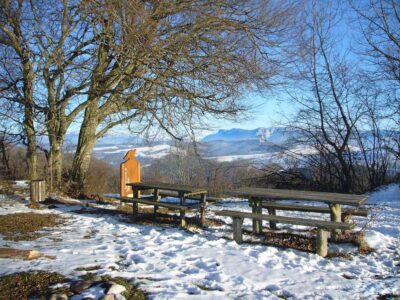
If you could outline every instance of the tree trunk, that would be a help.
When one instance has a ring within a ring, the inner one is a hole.
[[[62,181],[62,148],[64,141],[60,141],[59,139],[55,138],[50,138],[50,150],[48,160],[49,171],[50,179],[50,186],[51,190],[53,188],[60,189]]]
[[[27,142],[27,153],[26,153],[28,169],[28,176],[30,180],[35,180],[38,178],[37,167],[36,139],[33,117],[33,112],[32,103],[27,100],[28,103],[25,104],[25,113],[24,120],[23,124],[26,136]]]
[[[2,165],[3,165],[5,170],[4,175],[8,178],[10,177],[11,173],[9,165],[9,158],[7,154],[7,146],[6,142],[2,139],[0,141],[0,153],[2,157],[2,161],[1,159]]]
[[[26,136],[27,146],[27,154],[26,152],[29,180],[36,180],[38,176],[37,169],[37,158],[36,147],[37,149],[36,140],[36,133],[34,125],[34,101],[33,97],[35,76],[32,64],[29,59],[30,54],[24,51],[21,56],[22,60],[23,72],[23,92],[24,100],[23,98],[24,110],[24,118],[23,125]]]
[[[98,124],[98,105],[97,101],[92,101],[92,103],[86,108],[85,112],[84,119],[81,126],[80,131],[77,148],[75,154],[71,171],[70,179],[78,184],[80,188],[84,188],[85,180],[89,166],[93,149],[97,141],[96,131]]]

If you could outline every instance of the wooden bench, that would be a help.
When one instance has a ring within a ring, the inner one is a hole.
[[[263,203],[270,203],[274,201],[289,200],[298,200],[314,202],[320,202],[328,204],[331,220],[333,222],[342,222],[342,205],[357,207],[361,205],[367,200],[368,196],[364,195],[319,192],[309,191],[304,191],[280,189],[279,189],[244,187],[231,191],[224,192],[229,195],[241,197],[249,199],[252,208],[252,212],[258,214],[262,213]],[[253,220],[253,228],[254,232],[259,232],[261,225],[261,220]],[[342,230],[338,229],[335,229],[332,231],[334,239],[338,239]],[[271,214],[275,213],[276,208],[271,207],[269,210]],[[274,228],[274,222],[270,221],[271,228]]]
[[[187,210],[192,209],[199,209],[200,213],[200,222],[204,223],[207,190],[199,188],[190,187],[188,186],[156,182],[136,182],[126,184],[132,186],[133,192],[133,198],[125,198],[124,201],[133,203],[133,211],[132,218],[136,219],[138,215],[139,209],[138,203],[154,206],[154,217],[155,219],[158,207],[163,207],[175,210],[179,210],[180,214],[180,227],[186,227],[185,215]],[[164,193],[172,193],[176,193],[179,200],[179,204],[160,202],[160,200],[163,196]],[[139,191],[145,191],[143,190],[152,191],[152,195],[139,197]],[[193,199],[198,201],[198,203],[191,204],[186,202],[187,199]]]
[[[293,211],[308,212],[317,213],[330,214],[332,210],[328,207],[314,206],[309,205],[293,204],[280,203],[267,201],[261,202],[261,207],[267,209],[270,215],[276,215],[276,210]],[[364,208],[343,208],[341,215],[341,221],[345,223],[347,216],[354,215],[358,216],[367,217],[368,215],[368,210]],[[275,226],[273,222],[271,222],[270,225],[273,230]],[[252,204],[250,201],[250,207]]]
[[[225,210],[221,211],[215,212],[215,215],[231,217],[233,221],[232,225],[233,229],[233,239],[239,244],[243,243],[242,230],[242,225],[245,218],[261,221],[265,220],[274,222],[275,224],[278,223],[307,226],[317,228],[316,251],[317,254],[324,257],[328,254],[328,231],[337,229],[342,230],[351,230],[356,225],[345,223],[319,220],[288,217],[272,215],[266,215],[244,212]]]

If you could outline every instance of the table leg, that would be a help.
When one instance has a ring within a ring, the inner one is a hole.
[[[206,200],[206,194],[201,194],[201,199],[200,216],[200,221],[201,225],[203,225],[205,220],[205,216]]]
[[[134,200],[133,205],[133,210],[132,219],[135,220],[137,219],[138,215],[138,202],[135,202]],[[133,191],[133,197],[134,199],[138,199],[138,197],[139,193],[137,188],[134,188]]]
[[[330,212],[331,217],[331,221],[336,222],[342,222],[341,213],[342,215],[342,209],[340,204],[331,204],[329,205],[330,209],[331,213]],[[334,241],[338,240],[341,234],[341,230],[339,229],[335,229],[332,231],[333,237]]]
[[[186,226],[185,215],[185,209],[180,209],[180,225],[181,227],[185,227]],[[180,205],[185,205],[186,201],[184,195],[181,193],[179,193],[180,201]]]
[[[159,191],[158,189],[154,189],[153,196],[154,194],[154,201],[159,201]],[[157,215],[158,205],[154,205],[153,216],[154,221],[158,220],[157,219]]]

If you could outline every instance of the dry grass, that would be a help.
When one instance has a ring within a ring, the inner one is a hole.
[[[45,235],[44,233],[40,233],[39,231],[45,228],[58,226],[63,223],[63,219],[55,214],[48,214],[26,213],[17,213],[13,214],[4,215],[0,216],[0,232],[4,237],[5,240],[12,240],[16,241],[23,240],[34,240]]]
[[[316,250],[315,242],[315,238],[309,237],[302,235],[290,233],[286,233],[266,232],[265,237],[264,243],[268,245],[276,246],[284,248],[291,248],[304,251],[311,252],[315,252]]]
[[[369,246],[365,239],[365,235],[363,230],[355,232],[347,231],[343,233],[342,234],[337,242],[342,243],[351,243],[357,246],[358,248],[359,253],[364,255],[369,254],[375,251],[372,247]]]
[[[67,281],[63,275],[56,273],[52,272],[38,271],[33,272],[26,272],[16,273],[0,277],[0,299],[11,299],[16,300],[32,298],[36,299],[41,298],[46,299],[45,297],[49,295],[50,291],[49,286],[58,283]]]

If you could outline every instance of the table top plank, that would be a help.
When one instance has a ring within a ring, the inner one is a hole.
[[[131,186],[140,190],[153,189],[165,190],[179,192],[186,194],[194,195],[199,194],[206,194],[207,190],[203,188],[198,188],[184,185],[180,185],[168,183],[154,182],[135,182],[133,183],[127,183],[127,185]]]
[[[296,200],[315,201],[327,203],[348,205],[353,206],[358,206],[362,204],[367,200],[368,196],[366,195],[345,194],[339,193],[333,193],[319,192],[309,191],[289,190],[281,189],[259,188],[244,187],[230,191],[227,191],[226,194],[233,196],[249,198],[256,198],[272,200]]]

